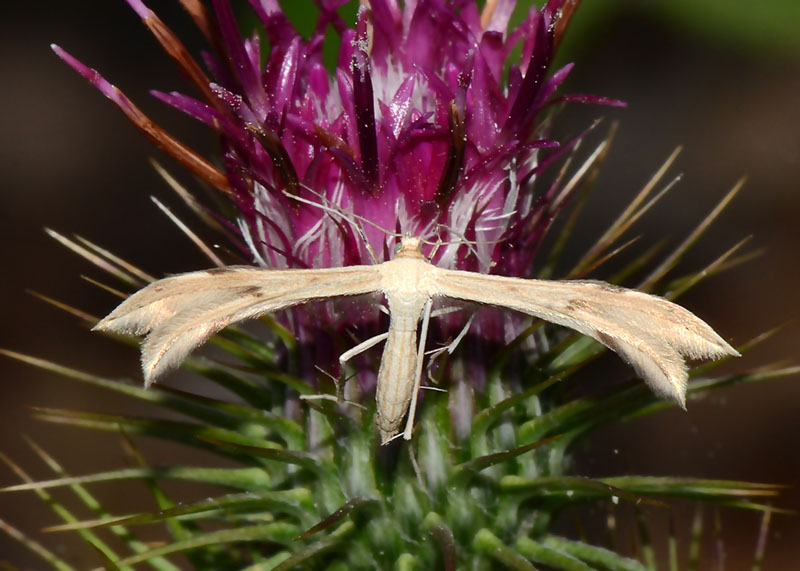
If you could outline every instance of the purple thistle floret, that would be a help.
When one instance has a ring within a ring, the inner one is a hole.
[[[114,101],[156,144],[205,181],[222,192],[238,207],[237,231],[249,260],[265,267],[327,267],[380,262],[390,258],[399,235],[411,234],[439,244],[426,251],[440,267],[528,277],[536,250],[553,217],[558,181],[539,193],[533,190],[539,173],[567,148],[547,138],[541,115],[571,68],[571,64],[548,75],[555,48],[577,1],[550,0],[540,9],[532,8],[520,26],[508,31],[514,0],[489,0],[481,13],[474,0],[406,0],[402,8],[396,0],[374,0],[360,5],[355,29],[348,27],[336,12],[346,0],[316,0],[320,15],[313,35],[306,40],[297,33],[274,0],[249,0],[263,27],[271,49],[264,59],[257,34],[243,39],[228,0],[212,0],[210,12],[198,0],[180,0],[214,49],[202,57],[210,78],[167,27],[139,0],[127,0],[197,88],[200,99],[177,93],[153,92],[156,97],[212,127],[222,142],[223,172],[160,129],[117,89],[98,74],[55,46],[56,53]],[[358,338],[386,328],[373,304],[348,305],[348,318],[344,321],[340,304],[294,310],[290,322],[300,341],[313,348],[307,365],[334,364],[343,327],[359,325]],[[489,314],[474,322],[472,332],[500,341],[513,337],[521,328],[515,319]],[[323,65],[323,37],[331,26],[342,38],[334,77]],[[438,322],[440,340],[452,337],[456,320]],[[560,98],[615,105],[617,101],[591,96]],[[509,61],[516,47],[521,47],[520,62]]]

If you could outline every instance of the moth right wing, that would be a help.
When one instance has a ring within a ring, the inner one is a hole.
[[[167,370],[179,365],[192,350],[204,342],[213,334],[232,323],[313,300],[378,292],[382,281],[378,265],[318,269],[273,270],[243,266],[232,266],[178,275],[154,282],[128,298],[92,329],[140,335],[148,334],[142,346],[142,366],[146,385],[151,384],[155,378]]]
[[[739,354],[706,323],[684,308],[659,297],[597,281],[553,281],[513,278],[436,268],[435,287],[439,294],[447,297],[508,308],[571,328],[596,340],[617,353],[634,368],[641,378],[658,394],[672,399],[684,408],[688,373],[684,358],[715,358]]]

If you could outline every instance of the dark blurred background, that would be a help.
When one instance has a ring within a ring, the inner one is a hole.
[[[628,110],[572,105],[562,116],[558,133],[573,135],[599,115],[619,122],[618,134],[568,254],[582,253],[678,144],[685,148],[672,172],[685,174],[679,185],[630,235],[643,234],[642,249],[667,236],[675,246],[741,176],[749,178],[743,191],[679,267],[678,275],[699,269],[747,235],[755,235],[747,248],[764,252],[755,260],[700,285],[681,300],[737,345],[776,325],[787,324],[780,333],[730,366],[749,369],[780,360],[796,363],[800,280],[796,261],[800,230],[800,4],[794,0],[735,1],[711,0],[607,0],[583,3],[564,42],[561,59],[577,65],[563,91],[600,94],[628,101]],[[102,274],[43,234],[43,226],[89,238],[156,275],[198,269],[209,264],[148,199],[153,194],[183,213],[178,200],[147,163],[154,155],[190,185],[192,180],[156,152],[117,109],[49,51],[54,41],[118,85],[153,118],[202,153],[214,156],[215,142],[209,132],[149,97],[147,89],[187,90],[186,84],[124,1],[94,0],[79,2],[4,2],[0,24],[0,133],[2,273],[0,346],[111,377],[136,375],[135,351],[88,332],[77,319],[41,302],[24,292],[32,289],[101,316],[117,302],[80,278]],[[588,475],[639,473],[751,480],[797,486],[800,473],[800,385],[796,376],[729,390],[713,398],[690,403],[689,413],[672,411],[604,431],[577,452],[576,471]],[[56,455],[70,473],[79,474],[122,466],[125,461],[116,436],[47,425],[33,420],[28,405],[140,413],[103,393],[0,357],[2,392],[0,399],[0,449],[40,479],[51,475],[21,438],[27,434]],[[0,517],[57,550],[78,550],[66,558],[80,562],[80,548],[64,536],[39,534],[39,528],[59,521],[31,494],[0,495]],[[758,532],[758,513],[721,510],[728,569],[749,568]],[[800,526],[795,516],[774,516],[767,546],[765,569],[792,569],[800,559]],[[177,2],[151,0],[150,5],[193,48],[203,44]],[[43,566],[14,541],[0,533],[0,561],[37,569]],[[130,510],[110,486],[98,486],[98,495],[119,511]],[[797,489],[787,489],[778,505],[800,509]],[[151,449],[152,463],[175,459],[175,450]],[[18,477],[0,466],[0,486],[18,482]]]

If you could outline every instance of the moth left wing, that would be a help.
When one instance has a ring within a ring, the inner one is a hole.
[[[715,358],[739,354],[706,323],[684,308],[659,297],[597,281],[549,281],[503,277],[435,268],[435,288],[439,294],[447,297],[508,308],[571,328],[596,340],[617,353],[634,368],[639,376],[658,394],[672,399],[685,408],[685,395],[688,376],[685,358]]]
[[[154,282],[131,296],[96,325],[93,329],[140,335],[147,334],[142,347],[142,366],[147,386],[166,370],[178,366],[192,350],[204,342],[213,334],[232,323],[309,301],[327,298],[371,293],[379,290],[381,277],[378,265],[319,269],[273,270],[243,266],[233,266],[178,275]]]

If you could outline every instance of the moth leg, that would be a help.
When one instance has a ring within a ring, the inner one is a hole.
[[[307,395],[299,395],[300,400],[304,400],[308,401],[313,400],[328,400],[336,402],[338,404],[349,404],[365,410],[368,408],[359,403],[344,399],[343,391],[341,390],[340,379],[332,375],[318,366],[314,367],[323,374],[328,377],[334,382],[337,392],[336,396],[327,394]],[[350,378],[344,380],[345,383]]]
[[[470,317],[468,322],[453,342],[451,342],[448,346],[432,350],[427,353],[431,358],[431,360],[436,358],[444,352],[452,353],[461,340],[465,335],[471,324],[473,317]],[[431,312],[431,317],[437,317],[461,311],[465,308],[458,306],[452,306],[450,307],[440,308]],[[429,368],[430,366],[430,359],[429,361]]]
[[[469,318],[467,322],[455,338],[447,345],[431,351],[428,354],[431,360],[435,359],[445,352],[452,354],[468,332],[474,319],[475,314],[473,313]],[[452,310],[446,312],[448,313],[462,309],[460,308],[446,308]],[[442,313],[433,312],[432,316],[437,315],[441,315]],[[446,310],[438,310],[443,312]]]
[[[411,440],[418,395],[420,389],[426,340],[431,316],[432,299],[428,298],[424,307],[422,322],[419,335],[419,340],[414,385],[411,395],[411,399],[406,426],[402,437],[406,440]]]
[[[453,306],[449,307],[440,308],[431,312],[431,317],[437,317],[448,314],[457,312],[462,310],[465,308],[458,306]]]
[[[359,403],[353,401],[345,400],[336,396],[328,394],[319,394],[315,395],[300,395],[300,399],[305,401],[318,400],[327,400],[335,402],[338,404],[346,404],[354,406],[363,410],[367,410],[367,407]]]
[[[348,379],[345,376],[346,363],[354,357],[388,338],[388,333],[383,333],[366,340],[340,355],[339,359],[340,365],[340,377],[334,381],[337,391],[337,396],[340,400],[340,402],[344,400],[343,396],[344,386]]]
[[[445,353],[452,354],[468,332],[474,319],[474,312],[469,318],[467,322],[455,338],[446,346],[431,350],[426,354],[429,356],[426,368],[427,374],[429,378],[433,378],[432,369],[434,361]],[[437,316],[451,313],[465,309],[462,307],[452,306],[454,307],[444,308],[432,312],[431,316]],[[434,387],[420,387],[426,389],[446,392],[445,390]]]
[[[339,357],[340,365],[344,366],[347,361],[377,344],[383,341],[388,337],[388,333],[382,333],[371,338],[359,344],[345,352]]]

